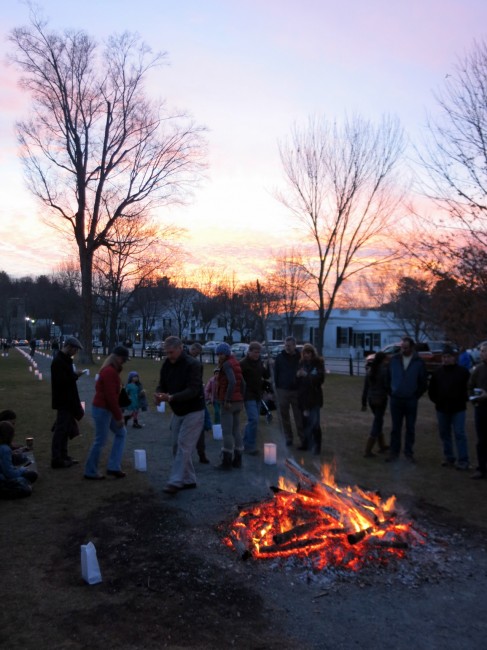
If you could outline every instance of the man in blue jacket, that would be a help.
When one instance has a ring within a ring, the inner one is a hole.
[[[427,388],[427,373],[424,363],[415,350],[415,344],[412,338],[406,336],[401,339],[401,352],[393,356],[389,364],[388,378],[390,397],[390,406],[392,425],[391,435],[390,454],[386,460],[391,461],[397,460],[401,451],[401,444],[402,424],[404,419],[406,429],[404,447],[405,456],[411,462],[415,463],[414,456],[415,428],[417,413],[418,401]]]

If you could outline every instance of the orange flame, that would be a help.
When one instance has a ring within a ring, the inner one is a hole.
[[[383,564],[393,557],[402,558],[410,545],[424,543],[424,535],[413,530],[411,523],[400,519],[396,506],[395,496],[383,501],[378,494],[364,491],[357,487],[337,487],[329,468],[323,468],[322,480],[303,487],[280,479],[273,498],[241,511],[227,533],[223,542],[244,556],[264,559],[298,557],[309,559],[314,567],[319,570],[329,566],[334,566],[356,570],[371,562]]]

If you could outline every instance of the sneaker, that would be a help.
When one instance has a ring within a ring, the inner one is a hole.
[[[441,463],[441,467],[454,467],[455,465],[455,461],[453,460],[445,460]]]
[[[107,475],[113,476],[118,479],[124,478],[126,475],[126,473],[120,470],[112,470],[108,469],[106,473],[107,473]]]
[[[486,479],[487,478],[487,474],[484,472],[477,470],[475,473],[470,476],[471,479],[478,480]]]
[[[458,461],[456,465],[456,469],[461,471],[470,470],[471,468],[471,467],[468,462],[469,461],[462,462]]]
[[[142,426],[142,425],[137,422],[134,422],[133,427],[133,428],[138,429],[144,428]]]

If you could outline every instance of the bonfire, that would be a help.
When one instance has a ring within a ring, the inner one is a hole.
[[[410,546],[424,543],[426,536],[413,528],[412,524],[398,507],[394,495],[384,501],[379,494],[348,486],[340,487],[336,484],[329,466],[324,466],[320,480],[302,468],[293,459],[288,459],[285,464],[298,480],[294,483],[280,479],[279,486],[271,488],[274,494],[272,498],[243,509],[232,524],[224,540],[226,544],[241,554],[242,558],[268,559],[297,557],[307,559],[315,569],[320,570],[330,566],[356,570],[371,564],[386,564],[393,558],[403,558]]]

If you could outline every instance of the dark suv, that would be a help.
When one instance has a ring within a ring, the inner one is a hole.
[[[428,342],[418,342],[416,345],[416,350],[418,354],[424,361],[428,374],[432,374],[442,363],[442,353],[444,346],[448,345],[453,348],[456,355],[459,351],[458,346],[449,341],[430,341]],[[388,358],[400,352],[401,348],[400,342],[385,346],[381,351],[386,354]],[[376,353],[374,353],[367,356],[365,360],[366,367],[368,367],[374,358]]]

